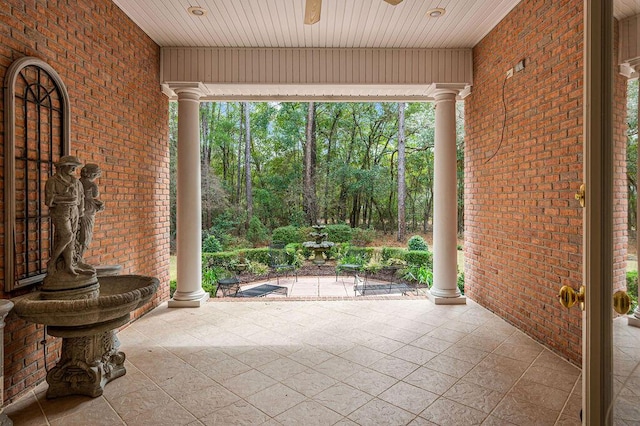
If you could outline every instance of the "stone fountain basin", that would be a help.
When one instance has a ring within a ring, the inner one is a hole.
[[[128,322],[130,312],[146,304],[158,289],[159,283],[157,278],[138,275],[102,276],[99,280],[100,288],[98,297],[87,299],[57,300],[41,299],[41,292],[35,292],[13,299],[15,304],[14,311],[22,319],[67,331],[91,329],[95,331],[111,329]]]

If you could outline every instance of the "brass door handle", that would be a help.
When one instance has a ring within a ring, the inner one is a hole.
[[[585,294],[585,287],[582,285],[577,293],[572,287],[564,285],[560,290],[558,297],[562,305],[568,309],[579,303],[581,310],[584,310]],[[631,306],[631,300],[626,291],[621,290],[614,293],[613,298],[613,307],[616,312],[621,315],[624,315],[628,313]]]
[[[584,286],[582,285],[577,293],[572,287],[564,285],[560,290],[558,297],[562,305],[568,309],[572,307],[577,303],[580,303],[581,310],[584,310],[585,292]]]
[[[626,291],[619,290],[614,293],[613,298],[613,304],[615,312],[621,315],[624,315],[628,313],[631,305],[631,300],[629,296]]]
[[[581,183],[579,190],[575,195],[575,199],[579,201],[580,205],[584,208],[585,206],[586,198],[586,194],[585,185]]]

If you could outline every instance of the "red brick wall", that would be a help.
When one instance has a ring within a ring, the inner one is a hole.
[[[562,285],[580,286],[582,279],[582,239],[583,211],[574,197],[583,179],[583,0],[566,0],[551,2],[524,0],[474,48],[474,84],[472,93],[465,101],[466,133],[465,158],[465,269],[466,295],[498,314],[537,340],[576,363],[581,360],[581,313],[579,309],[568,311],[559,304],[557,294]],[[626,98],[623,79],[616,77],[616,186],[619,190],[615,202],[616,286],[623,286],[626,249],[626,185],[624,121]],[[505,81],[505,72],[525,57],[527,68]],[[507,117],[504,129],[503,88]]]
[[[53,66],[67,86],[71,105],[71,152],[83,161],[98,163],[104,172],[98,182],[107,210],[97,215],[94,239],[86,258],[90,264],[122,264],[123,272],[155,276],[161,280],[161,289],[147,308],[136,312],[135,318],[168,297],[169,245],[169,197],[168,102],[159,87],[159,48],[109,0],[75,1],[32,1],[4,0],[0,5],[0,80],[4,81],[6,70],[13,61],[24,56],[36,56]],[[45,377],[41,340],[43,336],[43,328],[27,324],[10,314],[5,331],[5,399],[12,399]],[[50,354],[48,358],[49,369],[58,357],[59,342],[48,336]],[[4,248],[3,220],[0,224],[0,251]],[[4,277],[3,266],[0,262],[0,277]],[[3,105],[0,101],[0,110],[4,114]],[[3,131],[0,138],[4,147]]]

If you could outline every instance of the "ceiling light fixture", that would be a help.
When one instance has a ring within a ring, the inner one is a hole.
[[[427,11],[427,16],[431,18],[438,18],[444,15],[446,11],[444,8],[435,8]]]
[[[195,16],[200,17],[204,16],[207,14],[207,10],[201,7],[197,6],[192,6],[187,9],[187,10],[190,14]]]

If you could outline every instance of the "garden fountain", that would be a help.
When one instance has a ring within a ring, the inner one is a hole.
[[[125,354],[119,351],[119,343],[115,330],[129,321],[131,312],[147,303],[159,288],[159,282],[156,278],[136,275],[108,276],[98,276],[94,267],[83,262],[76,252],[78,239],[81,234],[90,241],[93,230],[93,221],[80,221],[84,211],[85,197],[88,191],[73,174],[80,163],[75,156],[64,156],[56,164],[56,174],[47,181],[45,189],[45,203],[49,208],[54,228],[54,240],[46,276],[40,290],[14,299],[14,311],[22,319],[46,326],[46,331],[50,335],[62,338],[61,358],[55,367],[49,370],[46,377],[48,384],[47,399],[77,394],[95,397],[102,395],[106,383],[124,375],[126,371],[124,366]]]
[[[325,232],[322,231],[326,226],[317,224],[311,227],[314,228],[314,232],[310,232],[310,236],[314,238],[314,241],[308,241],[303,243],[304,247],[312,249],[314,252],[314,258],[313,263],[317,265],[323,265],[325,262],[324,257],[324,253],[329,249],[335,245],[335,243],[329,241],[325,241],[325,238],[329,235]]]

